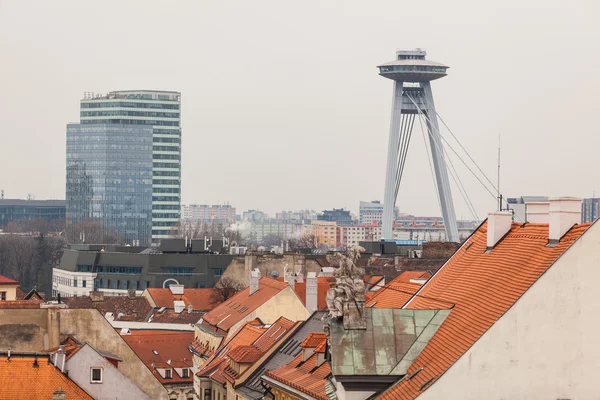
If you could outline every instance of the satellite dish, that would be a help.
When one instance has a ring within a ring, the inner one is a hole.
[[[278,279],[280,275],[279,272],[280,271],[274,270],[271,273],[271,278],[276,279]]]

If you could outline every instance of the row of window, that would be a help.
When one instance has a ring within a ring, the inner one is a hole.
[[[177,137],[171,138],[159,137],[155,137],[153,141],[155,143],[174,143],[179,144],[181,143],[181,139]]]
[[[96,289],[101,288],[110,289],[131,290],[143,290],[151,286],[149,281],[134,281],[113,279],[99,278],[96,279],[94,284]]]
[[[154,201],[179,201],[178,196],[153,196],[152,199]]]
[[[87,117],[110,116],[135,116],[142,117],[165,118],[179,118],[179,113],[171,112],[162,112],[154,111],[147,112],[137,111],[116,110],[112,111],[81,111],[80,114],[81,117]]]
[[[81,124],[109,124],[142,125],[165,126],[179,126],[179,121],[169,121],[147,120],[140,120],[118,119],[109,119],[105,120],[81,120]]]
[[[96,108],[122,108],[126,107],[131,108],[143,108],[166,109],[179,109],[181,104],[175,103],[171,104],[159,103],[146,103],[126,101],[121,101],[117,102],[97,102],[89,103],[81,102],[81,109]]]
[[[178,151],[180,150],[180,146],[179,145],[173,146],[155,146],[157,145],[153,146],[153,151]]]
[[[179,169],[180,165],[179,162],[173,163],[164,163],[154,162],[153,164],[153,168],[166,168]]]
[[[142,267],[117,266],[97,266],[95,270],[99,273],[112,274],[134,274],[138,275],[142,272]]]
[[[170,185],[179,184],[179,180],[167,179],[169,180],[153,179],[152,183],[155,185]]]
[[[180,154],[153,154],[153,159],[158,160],[180,160]],[[173,150],[171,149],[166,149],[169,150]]]
[[[153,193],[180,193],[180,189],[178,188],[154,188],[153,191]]]

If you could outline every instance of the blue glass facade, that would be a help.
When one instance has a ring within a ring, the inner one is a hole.
[[[67,128],[67,153],[66,210],[67,223],[74,225],[90,220],[102,221],[105,230],[118,236],[124,243],[131,244],[138,240],[141,245],[147,245],[151,242],[152,228],[152,161],[153,131],[152,126],[112,124],[69,124]]]

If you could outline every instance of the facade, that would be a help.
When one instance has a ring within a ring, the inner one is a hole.
[[[123,243],[147,245],[151,242],[152,215],[152,127],[137,125],[107,124],[68,124],[67,131],[66,216],[68,225],[72,226],[92,220],[101,222],[105,231],[118,237]]]
[[[352,224],[352,217],[349,211],[342,209],[335,209],[331,210],[324,210],[323,213],[317,216],[317,219],[321,221],[331,221],[335,222],[339,225],[347,225]]]
[[[17,290],[20,285],[19,282],[1,275],[0,276],[0,301],[13,301],[17,299]]]
[[[129,290],[133,290],[140,296],[145,288],[167,288],[170,284],[183,285],[187,288],[198,288],[213,287],[223,274],[235,256],[222,254],[210,254],[198,252],[191,253],[183,252],[149,252],[142,248],[121,246],[85,245],[74,245],[64,252],[59,267],[53,269],[53,295],[70,296],[85,296],[94,290],[103,292],[108,295],[127,295]],[[167,244],[167,239],[162,242]]]
[[[312,220],[310,226],[311,230],[310,233],[315,236],[318,245],[323,245],[331,247],[335,247],[337,244],[337,235],[336,231],[337,225],[335,221],[330,221]]]
[[[181,142],[182,136],[180,112],[181,106],[180,93],[171,91],[134,90],[132,91],[115,91],[103,96],[86,95],[81,102],[81,111],[80,120],[81,124],[92,124],[125,125],[131,127],[143,127],[152,129],[152,241],[169,237],[169,231],[179,223],[181,212]]]
[[[369,225],[375,223],[381,225],[383,218],[383,213],[384,205],[380,201],[376,200],[371,202],[361,201],[359,207],[359,224],[367,224]],[[398,207],[394,207],[394,219],[396,219],[399,214]]]
[[[0,199],[0,227],[5,226],[10,222],[14,221],[33,220],[43,219],[48,222],[59,221],[65,219],[66,213],[66,202],[63,200],[30,200],[8,199]]]
[[[276,219],[288,221],[294,221],[300,223],[304,221],[309,221],[317,218],[317,213],[311,210],[302,210],[300,211],[283,211],[276,214]]]
[[[268,218],[267,214],[259,210],[247,210],[249,211],[244,211],[242,215],[242,220],[255,222],[256,221],[261,221],[267,218]]]
[[[282,239],[289,239],[294,237],[302,230],[301,225],[299,222],[274,219],[268,218],[270,219],[265,219],[257,220],[251,223],[247,234],[247,238],[260,243],[270,236],[276,236]]]
[[[205,205],[191,204],[191,205],[182,205],[182,219],[188,221],[194,221],[211,222],[227,224],[233,224],[236,220],[236,209],[230,205]]]

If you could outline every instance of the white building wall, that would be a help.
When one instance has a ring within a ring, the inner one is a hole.
[[[595,224],[552,266],[542,276],[457,362],[418,398],[423,400],[434,399],[600,399],[600,387],[597,377],[597,372],[600,365],[600,299],[598,292],[600,273],[600,224]]]
[[[81,296],[88,296],[90,291],[93,291],[94,284],[94,280],[96,277],[96,273],[88,272],[76,272],[68,271],[56,268],[53,268],[53,276],[52,281],[53,297],[59,294],[64,297]],[[76,281],[77,286],[74,285]]]
[[[137,399],[142,400],[151,398],[133,383],[108,361],[88,345],[85,345],[69,359],[65,362],[65,372],[68,372],[69,377],[96,399],[101,400],[118,400]],[[102,376],[103,378],[102,383],[91,383],[91,367],[99,367],[103,369]]]

